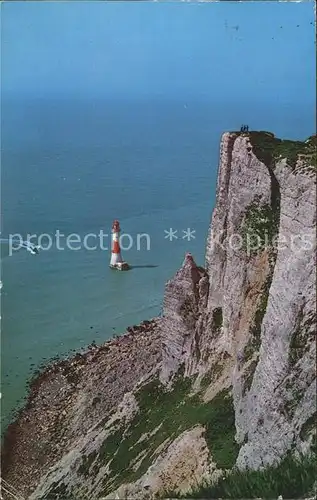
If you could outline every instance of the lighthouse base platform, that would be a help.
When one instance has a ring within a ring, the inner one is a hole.
[[[123,271],[129,270],[130,268],[129,264],[128,263],[123,261],[124,262],[119,262],[113,265],[111,263],[109,267],[112,269]]]

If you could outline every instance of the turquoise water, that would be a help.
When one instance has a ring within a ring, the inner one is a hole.
[[[103,342],[126,327],[160,314],[165,283],[180,266],[186,251],[191,251],[199,264],[203,264],[205,240],[214,200],[220,135],[225,130],[240,128],[241,121],[253,127],[275,131],[277,135],[302,138],[313,133],[313,119],[310,109],[282,104],[249,109],[242,104],[228,106],[218,103],[184,100],[165,101],[153,100],[133,102],[53,99],[41,100],[22,98],[4,101],[2,108],[2,202],[3,212],[2,237],[13,233],[54,235],[56,229],[66,235],[76,233],[82,238],[88,233],[110,232],[113,218],[119,218],[123,232],[130,234],[135,243],[137,234],[148,233],[150,241],[150,249],[142,239],[139,250],[135,244],[122,255],[134,267],[127,273],[112,272],[108,267],[110,250],[57,250],[55,246],[37,255],[21,250],[10,257],[3,253],[2,270],[2,415],[6,426],[14,408],[24,395],[26,380],[39,363],[56,355],[64,356],[73,349],[81,349],[92,341]],[[178,231],[178,239],[170,241],[163,236],[170,227]],[[194,230],[195,239],[187,241],[181,237],[187,228]]]

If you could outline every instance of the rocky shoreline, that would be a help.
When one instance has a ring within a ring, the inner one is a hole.
[[[160,361],[161,356],[159,326],[160,319],[156,318],[128,328],[126,333],[101,345],[90,344],[84,354],[78,353],[65,360],[59,360],[49,365],[30,382],[28,398],[25,406],[20,410],[15,421],[9,425],[5,433],[2,450],[2,474],[6,481],[11,484],[24,495],[28,495],[34,488],[43,473],[72,447],[77,438],[102,419],[106,419],[122,398],[125,392],[131,391],[137,382],[149,373]]]

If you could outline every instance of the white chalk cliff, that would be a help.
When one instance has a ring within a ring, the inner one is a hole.
[[[192,255],[186,255],[182,267],[166,285],[163,306],[163,317],[146,326],[145,330],[117,340],[115,362],[120,364],[129,351],[131,366],[127,366],[121,377],[117,400],[113,395],[111,376],[118,380],[104,363],[114,357],[106,350],[76,366],[73,360],[77,380],[59,381],[60,394],[51,388],[56,386],[57,370],[49,372],[13,430],[15,449],[6,452],[5,479],[31,499],[58,498],[153,498],[167,491],[185,492],[205,479],[216,481],[223,471],[233,467],[255,469],[278,463],[288,453],[309,453],[316,434],[316,276],[315,272],[316,190],[316,160],[312,152],[312,138],[304,144],[278,140],[271,134],[263,132],[239,133],[224,133],[221,139],[216,201],[208,234],[205,267],[197,266]],[[39,437],[50,461],[41,460],[41,451],[30,443],[30,412],[34,407],[42,413],[42,420],[50,420],[52,411],[59,412],[58,430],[43,431]],[[50,386],[47,414],[40,405],[40,397]],[[27,465],[21,458],[24,452],[33,454]],[[99,398],[93,405],[89,399],[92,393]]]

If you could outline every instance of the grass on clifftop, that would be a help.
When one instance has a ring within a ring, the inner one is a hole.
[[[261,471],[234,471],[226,477],[220,479],[217,484],[211,485],[206,483],[188,493],[185,497],[175,494],[164,495],[164,497],[174,498],[225,499],[277,499],[281,494],[284,499],[304,498],[305,494],[314,496],[312,491],[316,478],[316,455],[314,455],[297,460],[291,455],[287,455],[281,463],[275,467],[271,466]]]
[[[304,155],[304,159],[308,165],[317,168],[316,152],[317,140],[315,135],[310,137],[305,141],[282,140],[277,138],[271,133],[263,131],[255,132],[248,133],[254,152],[258,159],[268,166],[274,167],[275,161],[286,157],[288,165],[294,168],[299,155]]]
[[[184,431],[189,430],[195,426],[201,424],[206,427],[205,438],[213,457],[219,468],[230,468],[234,465],[238,452],[239,447],[234,439],[235,432],[234,411],[231,395],[228,390],[221,391],[210,403],[203,403],[198,394],[190,397],[190,391],[192,380],[188,378],[178,377],[171,391],[166,391],[156,378],[142,388],[136,396],[140,410],[134,418],[127,429],[119,429],[106,439],[102,446],[91,470],[97,472],[99,468],[109,463],[109,474],[104,480],[104,495],[108,494],[121,484],[135,481],[143,475],[159,454],[155,451],[160,445],[164,448]],[[91,465],[91,461],[87,457],[85,463]]]

